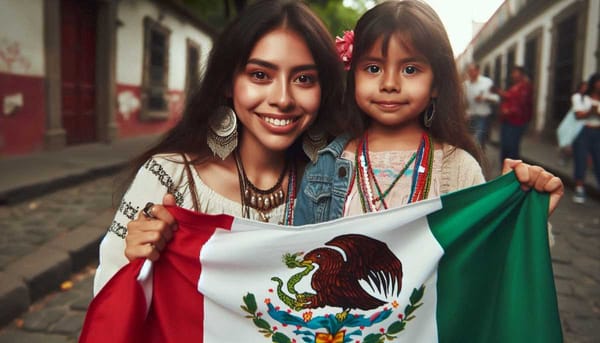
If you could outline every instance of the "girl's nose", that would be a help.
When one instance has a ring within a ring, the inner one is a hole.
[[[277,107],[282,111],[287,111],[291,109],[295,106],[295,100],[291,91],[289,83],[282,80],[274,82],[274,87],[270,95],[269,100],[269,104]]]
[[[380,90],[386,92],[399,92],[401,88],[400,85],[400,80],[397,74],[397,73],[393,72],[384,72],[381,81]]]

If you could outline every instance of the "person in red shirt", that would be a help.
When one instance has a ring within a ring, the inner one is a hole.
[[[524,68],[520,66],[513,66],[511,73],[512,85],[508,90],[504,91],[500,90],[499,93],[502,99],[500,106],[501,138],[501,146],[500,157],[502,162],[505,158],[520,159],[520,144],[523,134],[526,130],[528,124],[532,117],[533,107],[533,88]]]

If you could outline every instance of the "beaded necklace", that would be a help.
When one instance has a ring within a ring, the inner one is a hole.
[[[382,192],[373,170],[370,160],[368,145],[368,135],[366,131],[361,140],[357,145],[356,156],[356,169],[355,177],[357,181],[357,188],[362,207],[364,213],[378,211],[378,201],[384,209],[388,208],[385,198],[390,192],[414,160],[413,174],[410,194],[408,198],[408,203],[426,199],[428,195],[431,183],[432,167],[433,162],[432,139],[430,134],[423,133],[419,147],[411,156],[404,166],[384,192]],[[374,191],[371,184],[376,186]],[[377,196],[373,195],[376,191]]]
[[[284,216],[279,224],[293,225],[293,212],[296,195],[296,170],[294,162],[289,169],[287,162],[275,185],[269,189],[263,190],[254,185],[248,178],[243,167],[241,160],[237,151],[234,154],[239,179],[242,210],[242,216],[250,219],[249,208],[253,208],[258,212],[260,221],[268,222],[270,217],[268,213],[274,208],[285,202],[285,207]],[[288,183],[287,192],[283,193],[282,184],[286,171],[288,171]]]

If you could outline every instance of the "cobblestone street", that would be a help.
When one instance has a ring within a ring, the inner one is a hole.
[[[551,219],[556,240],[556,244],[551,251],[565,342],[580,343],[598,342],[600,335],[600,211],[600,202],[593,199],[582,205],[574,204],[571,200],[572,194],[567,187],[567,192]],[[112,215],[112,198],[114,186],[113,177],[103,177],[26,202],[0,208],[0,222],[4,232],[0,240],[0,270],[20,254],[24,255],[46,241],[81,226],[100,213],[107,228]],[[49,343],[76,342],[91,295],[93,274],[96,263],[87,261],[87,265],[62,284],[63,290],[58,289],[36,301],[27,312],[0,330],[0,343],[39,342]]]

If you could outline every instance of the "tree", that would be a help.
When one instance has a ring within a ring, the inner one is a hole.
[[[322,19],[332,35],[341,35],[343,31],[352,29],[360,15],[370,6],[373,1],[365,0],[359,0],[349,1],[350,5],[344,5],[344,0],[307,0],[306,2],[313,11]],[[182,0],[184,4],[196,15],[210,25],[219,30],[223,27],[248,4],[253,0],[224,0],[220,1],[208,0]]]

